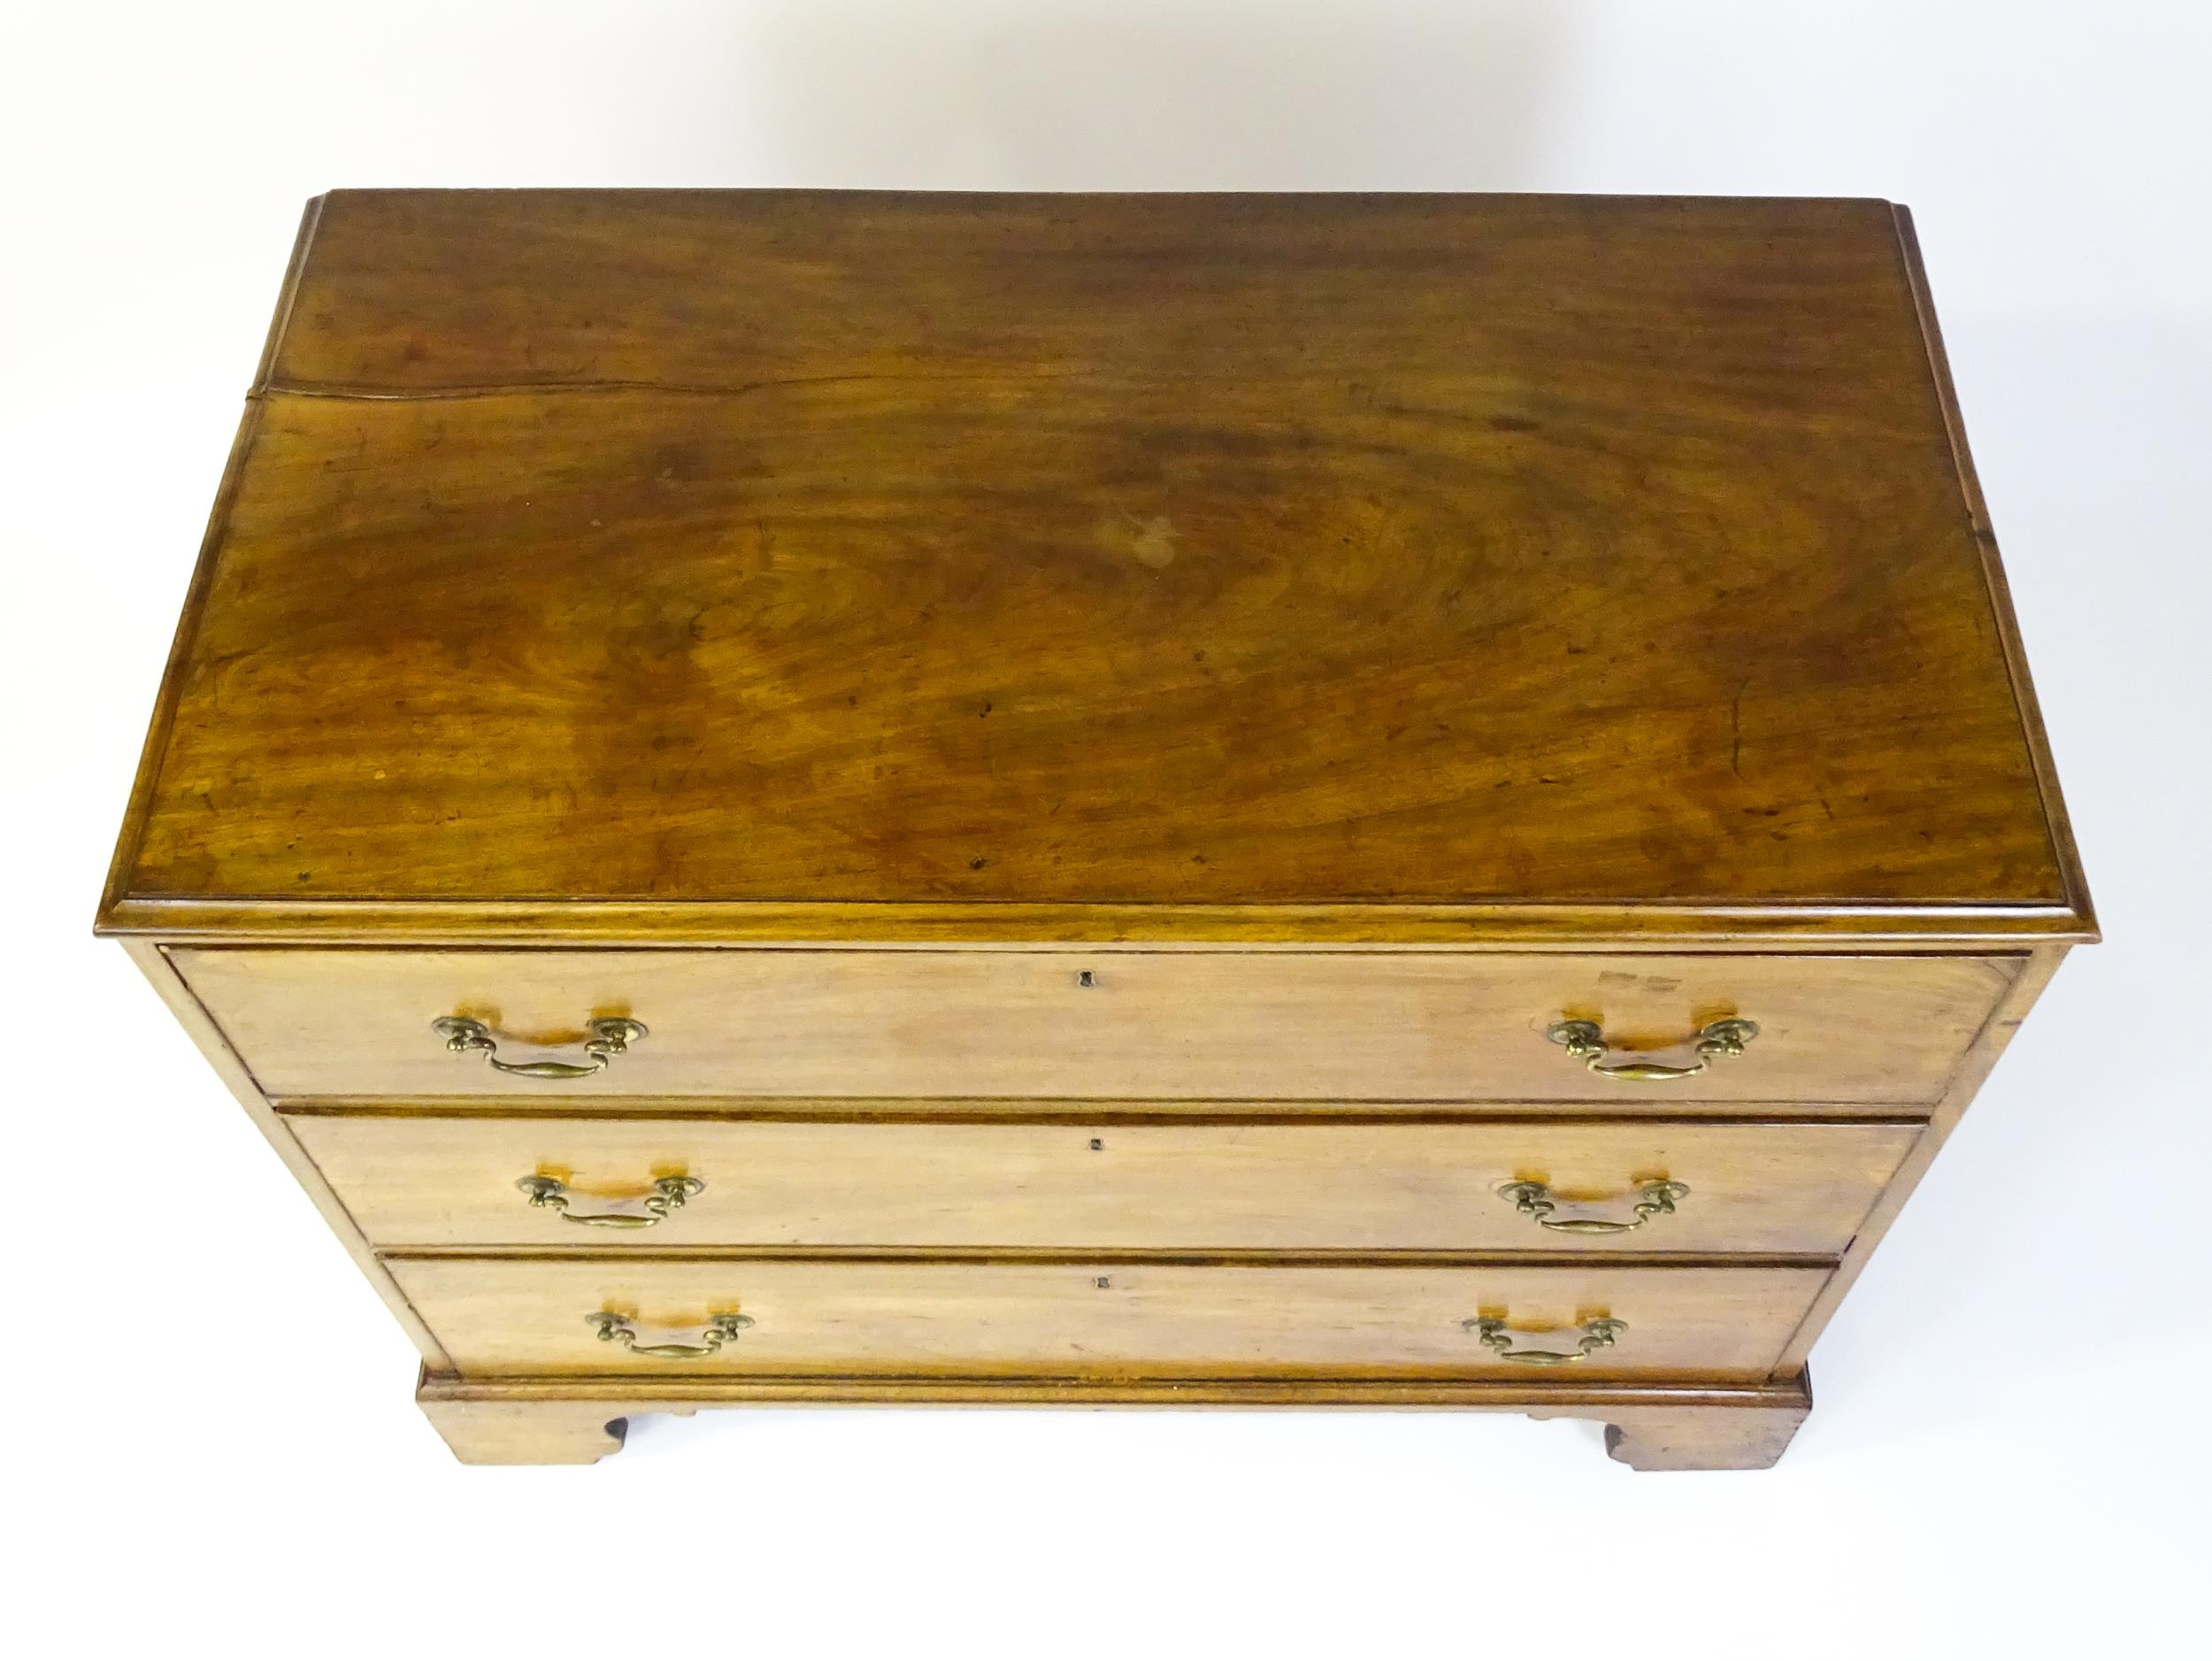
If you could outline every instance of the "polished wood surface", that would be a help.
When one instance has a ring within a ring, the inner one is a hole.
[[[890,1371],[903,1373],[1022,1372],[1295,1375],[1302,1372],[1525,1377],[1763,1379],[1829,1271],[1820,1268],[1264,1266],[1097,1259],[1054,1263],[828,1260],[795,1257],[725,1262],[679,1259],[518,1260],[394,1257],[391,1271],[465,1376]],[[1505,1319],[1519,1349],[1571,1349],[1581,1321],[1607,1315],[1629,1324],[1614,1346],[1566,1368],[1512,1364],[1484,1346],[1462,1323],[1484,1315]],[[709,1358],[672,1361],[640,1356],[597,1338],[587,1318],[603,1309],[633,1316],[641,1342],[695,1342],[713,1314],[741,1312],[757,1324]]]
[[[358,1225],[382,1249],[493,1246],[614,1252],[712,1246],[961,1247],[1195,1250],[1755,1252],[1835,1256],[1843,1250],[1920,1131],[1903,1124],[1596,1124],[1014,1125],[458,1119],[349,1115],[292,1118],[290,1127]],[[687,1175],[704,1188],[660,1222],[633,1230],[582,1225],[529,1203],[516,1181],[541,1173],[564,1182],[580,1215],[635,1215],[656,1178]],[[1624,1233],[1575,1233],[1545,1227],[1496,1190],[1515,1180],[1543,1181],[1556,1206],[1550,1222],[1633,1222],[1641,1185],[1660,1178],[1687,1187],[1675,1211]]]
[[[2059,854],[1894,215],[1886,203],[1525,197],[965,197],[833,193],[363,193],[326,197],[311,220],[187,625],[106,917],[146,927],[127,901],[296,904],[608,900],[964,905],[967,938],[992,939],[997,905],[1529,904],[2018,907],[2030,926],[2079,931],[2086,916]]]
[[[982,1096],[1573,1101],[1663,1108],[1672,1100],[1913,1104],[1934,1101],[2017,968],[2016,960],[1972,957],[1509,957],[1398,953],[1130,952],[1096,960],[1056,953],[724,950],[558,953],[182,950],[173,958],[268,1092],[280,1097],[501,1096],[546,1103],[626,1096]],[[1609,1037],[1680,1065],[1703,1024],[1735,1014],[1762,1028],[1744,1055],[1672,1083],[1625,1082],[1588,1072],[1545,1034],[1564,1015],[1601,1019]],[[430,1022],[447,1014],[477,1018],[503,1035],[503,1057],[580,1056],[587,1018],[626,1015],[645,1023],[649,1035],[595,1076],[557,1081],[514,1077],[447,1050]]]

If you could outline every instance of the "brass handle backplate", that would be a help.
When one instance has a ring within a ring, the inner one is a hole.
[[[1529,1217],[1548,1230],[1578,1234],[1615,1234],[1639,1228],[1655,1216],[1674,1214],[1677,1203],[1691,1191],[1685,1184],[1657,1179],[1642,1183],[1629,1220],[1553,1217],[1558,1203],[1545,1183],[1532,1180],[1516,1180],[1501,1185],[1496,1191],[1501,1196],[1514,1201],[1517,1212]]]
[[[540,1174],[519,1178],[514,1186],[526,1196],[531,1207],[554,1210],[567,1222],[585,1226],[631,1229],[654,1227],[703,1190],[703,1181],[688,1176],[668,1176],[654,1181],[652,1192],[642,1199],[640,1211],[580,1212],[572,1208],[574,1200],[561,1180]]]
[[[1760,1030],[1755,1021],[1732,1017],[1707,1024],[1695,1036],[1696,1062],[1685,1067],[1638,1060],[1608,1062],[1609,1045],[1597,1021],[1571,1018],[1553,1023],[1545,1034],[1550,1041],[1565,1048],[1571,1056],[1601,1076],[1628,1081],[1663,1081],[1701,1074],[1717,1057],[1740,1056]]]
[[[715,1355],[729,1342],[734,1342],[742,1331],[756,1325],[751,1318],[737,1313],[718,1314],[709,1320],[698,1343],[641,1344],[628,1319],[613,1311],[602,1310],[585,1318],[601,1341],[618,1343],[634,1354],[652,1358],[678,1360],[703,1358]]]
[[[626,1053],[629,1045],[647,1037],[648,1028],[638,1021],[620,1017],[595,1018],[588,1022],[583,1050],[588,1060],[583,1064],[552,1061],[518,1063],[499,1059],[496,1041],[484,1022],[460,1016],[443,1016],[433,1020],[432,1027],[445,1041],[447,1050],[457,1055],[483,1054],[492,1069],[511,1075],[539,1080],[574,1080],[603,1072],[614,1058]]]
[[[1612,1346],[1620,1334],[1627,1330],[1627,1323],[1609,1318],[1596,1318],[1582,1322],[1577,1348],[1572,1350],[1516,1350],[1504,1319],[1479,1316],[1462,1322],[1463,1328],[1475,1334],[1485,1347],[1495,1352],[1502,1360],[1525,1365],[1550,1365],[1586,1362],[1595,1351]]]

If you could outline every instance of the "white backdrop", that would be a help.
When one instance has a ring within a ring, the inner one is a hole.
[[[2207,461],[2212,434],[2212,31],[2196,4],[1410,4],[1399,0],[791,0],[787,4],[94,4],[1,13],[8,250],[0,267],[7,613],[7,1298],[12,1631],[100,1656],[198,1635],[247,1656],[513,1649],[802,1656],[1462,1655],[1508,1645],[1655,1656],[2086,1654],[2204,1631],[2180,1584],[2203,1573],[2212,1476],[2201,1395],[2212,1371],[2212,1094],[2205,1085],[2208,888]],[[173,619],[305,196],[331,186],[440,184],[1539,190],[1887,196],[1912,205],[2108,943],[2071,960],[1813,1358],[1819,1409],[1774,1473],[1638,1476],[1604,1459],[1591,1426],[1480,1415],[755,1411],[642,1422],[626,1453],[588,1472],[460,1468],[408,1403],[414,1357],[372,1292],[122,956],[87,931]]]

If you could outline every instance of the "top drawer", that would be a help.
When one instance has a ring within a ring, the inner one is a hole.
[[[1934,1101],[2016,971],[2004,957],[1450,954],[1415,952],[711,950],[553,951],[193,949],[173,952],[184,977],[272,1096],[784,1097],[999,1097],[1145,1100],[1584,1103],[1785,1102],[1921,1104]],[[1603,1034],[1598,1068],[1695,1068],[1698,1031],[1727,1017],[1757,1025],[1744,1050],[1678,1077],[1621,1076],[1594,1069],[1547,1034],[1563,1019],[1589,1021]],[[590,1057],[588,1022],[616,1017],[647,1029],[616,1055]],[[449,1050],[439,1018],[473,1021],[494,1049]]]

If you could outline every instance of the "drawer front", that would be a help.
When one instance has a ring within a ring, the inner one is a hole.
[[[268,1093],[280,1098],[511,1096],[543,1103],[631,1096],[1118,1098],[1137,1100],[1510,1101],[1660,1105],[1687,1100],[1917,1104],[1933,1102],[2016,970],[2012,959],[1956,957],[1486,955],[1421,953],[701,950],[562,952],[207,950],[176,950],[176,965]],[[1746,1017],[1760,1028],[1743,1051],[1671,1080],[1594,1072],[1546,1034],[1564,1017],[1588,1020],[1611,1048],[1597,1061],[1613,1067],[1640,1048],[1671,1067],[1694,1066],[1692,1036],[1722,1017]],[[584,1047],[591,1019],[633,1019],[649,1030],[595,1071]],[[480,1047],[453,1053],[431,1023],[441,1017],[478,1022]],[[492,1062],[551,1065],[582,1076],[518,1077]]]
[[[1768,1373],[1827,1275],[1822,1269],[1489,1268],[1184,1265],[1173,1264],[771,1260],[546,1261],[417,1258],[390,1262],[401,1286],[463,1374],[756,1373],[1051,1374],[1480,1376],[1563,1381],[1626,1377],[1762,1378]],[[1515,1362],[1512,1353],[1578,1354],[1602,1319],[1625,1323],[1610,1342],[1565,1365]],[[749,1323],[724,1339],[711,1331],[718,1316]],[[618,1320],[629,1335],[602,1339],[603,1316]],[[649,1356],[631,1346],[708,1350],[712,1352]],[[1497,1321],[1494,1348],[1475,1322]]]
[[[983,1124],[316,1116],[288,1121],[354,1218],[380,1248],[530,1246],[644,1250],[689,1245],[1273,1250],[1635,1250],[1839,1255],[1919,1133],[1907,1124],[1723,1125],[1651,1121],[1515,1125],[1350,1124],[1264,1125]]]

